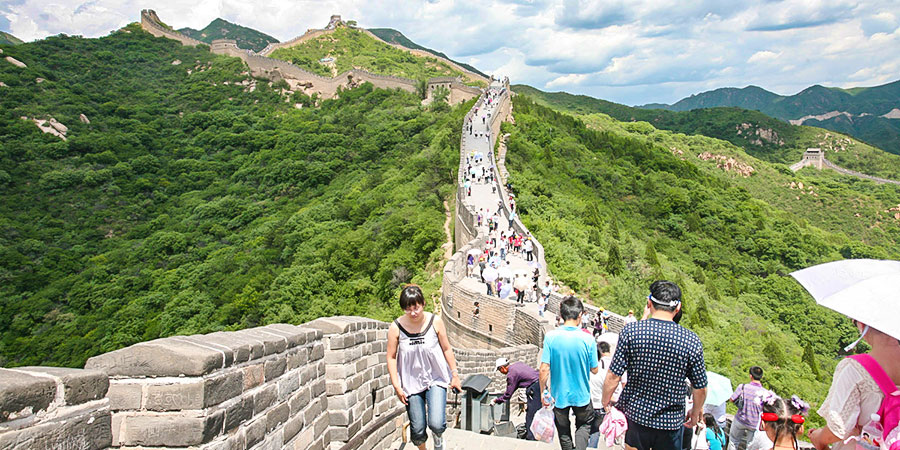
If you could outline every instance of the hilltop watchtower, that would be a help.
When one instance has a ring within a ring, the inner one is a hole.
[[[332,15],[330,19],[329,24],[324,29],[328,30],[334,29],[344,24],[340,15]]]
[[[819,148],[808,148],[805,152],[801,161],[805,165],[812,166],[819,170],[822,170],[824,166],[824,152]]]

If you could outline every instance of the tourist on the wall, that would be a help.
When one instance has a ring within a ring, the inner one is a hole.
[[[544,338],[540,370],[541,393],[546,393],[549,385],[549,393],[552,398],[554,415],[560,445],[563,450],[577,449],[582,450],[587,448],[594,412],[591,402],[589,375],[598,372],[597,345],[593,338],[587,333],[582,332],[580,327],[584,310],[582,301],[573,296],[568,296],[559,304],[560,317],[564,320],[563,326],[548,332]],[[574,441],[571,430],[570,413],[575,416],[575,426]],[[551,406],[551,399],[546,395],[542,395],[543,406]]]
[[[410,423],[410,440],[421,450],[425,450],[427,438],[426,427],[431,430],[434,441],[434,450],[444,449],[442,435],[446,428],[446,411],[447,389],[461,390],[456,360],[448,339],[446,328],[441,318],[424,310],[425,302],[424,296],[419,286],[409,285],[401,291],[399,303],[405,314],[393,321],[388,331],[387,364],[391,382],[400,401],[405,405]]]
[[[608,413],[612,396],[626,371],[628,378],[617,407],[626,416],[628,428],[625,437],[626,449],[647,450],[681,450],[684,427],[693,428],[700,419],[707,392],[707,379],[702,344],[697,335],[675,323],[674,319],[681,308],[681,292],[676,284],[668,281],[657,281],[651,284],[647,304],[650,318],[629,325],[622,330],[604,386],[602,404]],[[686,377],[693,387],[693,406],[685,418]]]
[[[497,404],[509,401],[516,389],[520,388],[525,389],[526,399],[526,412],[525,427],[527,431],[526,440],[535,440],[532,432],[530,429],[534,415],[541,407],[540,395],[539,374],[537,370],[522,362],[509,363],[508,358],[499,358],[496,362],[496,369],[507,377],[507,387],[505,393],[501,396],[494,400]]]
[[[629,310],[627,315],[624,319],[624,324],[626,325],[637,321],[637,319],[634,314],[634,310]]]
[[[758,366],[754,366],[749,369],[750,382],[739,385],[729,400],[739,407],[730,428],[728,449],[733,450],[745,450],[758,430],[762,406],[754,400],[762,393],[767,391],[761,384],[763,369]]]

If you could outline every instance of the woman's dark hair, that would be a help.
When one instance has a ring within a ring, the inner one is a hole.
[[[713,415],[709,413],[703,414],[703,419],[707,429],[711,429],[717,437],[724,437],[724,433]]]
[[[577,319],[579,315],[583,313],[584,309],[583,304],[580,299],[573,296],[567,296],[561,303],[559,308],[560,310],[560,315],[565,321]]]
[[[795,450],[799,450],[797,436],[802,432],[803,424],[794,423],[791,416],[796,415],[802,415],[805,413],[790,401],[786,401],[780,397],[776,397],[770,402],[762,401],[762,413],[773,413],[778,416],[778,420],[770,422],[764,422],[766,426],[771,426],[775,432],[775,437],[773,441],[776,444],[781,437],[786,434],[792,436],[793,446]]]
[[[415,285],[406,285],[401,292],[399,301],[401,309],[405,310],[414,305],[425,305],[424,295],[420,287]]]

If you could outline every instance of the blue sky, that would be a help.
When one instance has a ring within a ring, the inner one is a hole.
[[[692,94],[721,87],[756,85],[780,94],[791,95],[812,84],[845,87],[878,85],[900,79],[900,3],[896,0],[769,0],[747,1],[698,0],[582,0],[350,1],[198,0],[194,2],[163,0],[141,2],[100,0],[0,0],[0,29],[28,41],[60,33],[98,37],[139,18],[141,8],[152,8],[171,26],[201,28],[218,17],[263,31],[284,41],[301,34],[307,29],[323,27],[333,13],[366,27],[388,27],[398,29],[415,42],[443,52],[460,61],[469,62],[485,72],[509,76],[513,83],[526,83],[542,89],[585,94],[630,105],[657,102],[670,103]]]

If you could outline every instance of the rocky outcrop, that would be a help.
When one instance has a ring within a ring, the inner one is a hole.
[[[34,118],[30,119],[22,115],[21,119],[26,120],[30,120],[35,123],[42,132],[51,134],[67,141],[66,134],[69,128],[64,125],[52,117],[47,120]]]
[[[715,161],[716,167],[729,172],[734,172],[743,177],[749,177],[756,171],[753,167],[732,157],[722,155],[712,154],[709,152],[703,152],[698,155],[698,158],[705,161]]]
[[[18,67],[23,68],[27,68],[26,64],[10,56],[8,56],[4,59],[10,63]]]

